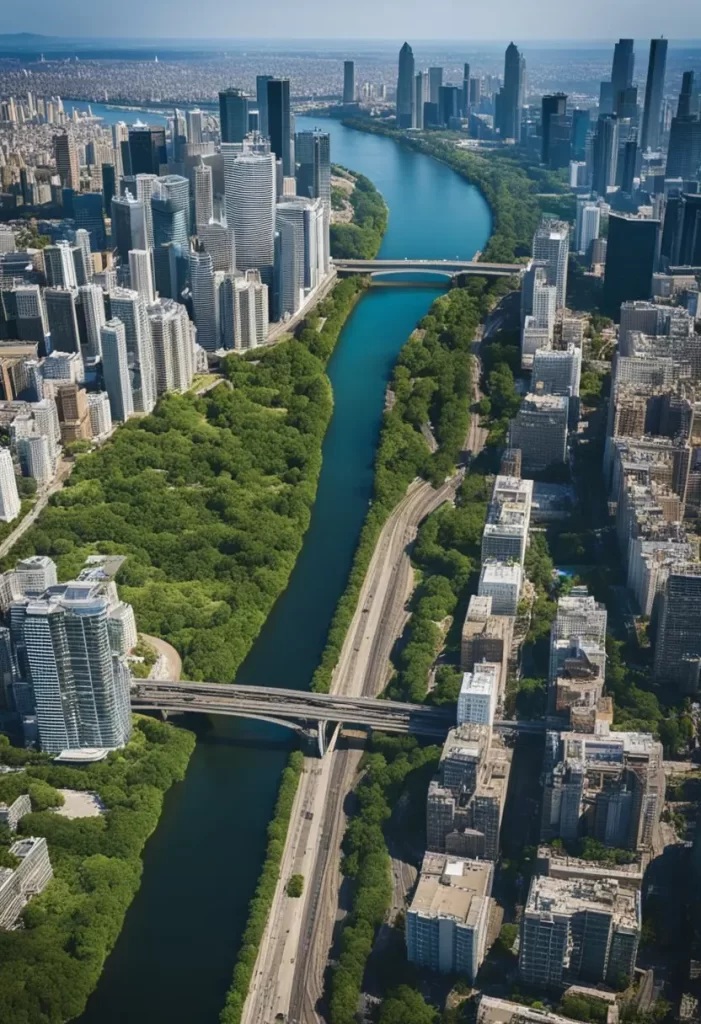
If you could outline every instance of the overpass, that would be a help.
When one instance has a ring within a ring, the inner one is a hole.
[[[361,260],[357,259],[335,259],[333,265],[340,276],[346,276],[356,274],[370,275],[374,279],[381,275],[418,274],[433,274],[451,279],[462,276],[479,276],[491,278],[500,278],[521,275],[527,268],[525,264],[507,264],[457,260],[401,259],[396,260],[384,259]]]
[[[133,679],[131,694],[131,705],[134,712],[159,711],[175,713],[200,713],[258,719],[294,730],[306,737],[315,738],[323,757],[327,723],[350,725],[391,733],[411,734],[443,743],[449,729],[455,726],[455,708],[434,707],[362,697],[353,697],[279,688],[244,685],[164,681]],[[498,721],[493,726],[510,731],[544,731],[545,723]]]

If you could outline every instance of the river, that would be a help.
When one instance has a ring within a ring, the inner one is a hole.
[[[279,777],[291,745],[288,732],[268,724],[222,719],[196,721],[198,741],[185,781],[169,791],[159,826],[145,849],[143,883],[126,917],[124,927],[80,1024],[154,1024],[216,1024],[231,977],[236,951],[260,867]],[[307,688],[318,663],[333,612],[345,585],[372,490],[373,463],[381,422],[386,384],[399,349],[441,289],[372,289],[359,302],[347,322],[328,367],[335,400],[333,416],[323,446],[323,466],[309,530],[291,580],[237,676],[239,682]],[[332,134],[332,160],[368,175],[383,194],[390,209],[389,226],[379,254],[384,257],[469,258],[487,242],[491,228],[491,214],[482,196],[447,167],[381,137],[354,132],[333,121],[299,118],[298,130],[318,125]],[[93,113],[110,115],[110,120],[137,119],[135,112],[106,111],[95,103]]]

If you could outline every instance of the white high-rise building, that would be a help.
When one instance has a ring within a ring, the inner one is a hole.
[[[45,268],[47,280],[50,285],[68,288],[74,288],[78,285],[73,251],[73,247],[69,241],[61,240],[55,245],[46,247],[43,251]]]
[[[157,395],[153,350],[146,304],[137,291],[117,287],[110,295],[112,317],[120,320],[124,325],[129,367],[134,401],[134,411],[148,413],[155,407]]]
[[[599,205],[585,200],[577,203],[575,249],[580,254],[588,254],[593,241],[599,237],[601,213]]]
[[[278,203],[276,221],[276,259],[275,264],[276,284],[279,306],[274,312],[274,316],[281,320],[296,313],[304,301],[305,283],[305,222],[306,204],[304,200],[295,198]]]
[[[458,700],[457,715],[457,722],[458,726],[468,723],[492,726],[496,709],[499,686],[499,677],[501,668],[500,664],[483,662],[475,666],[472,672],[464,672]]]
[[[541,390],[544,394],[560,395],[568,397],[575,397],[579,395],[581,372],[581,350],[570,343],[565,351],[540,350],[534,354],[531,383],[531,391]]]
[[[199,109],[186,110],[187,139],[190,144],[201,144],[203,141],[203,111]]]
[[[33,477],[40,487],[49,483],[53,478],[53,461],[50,455],[48,439],[44,436],[35,434],[18,440],[17,448],[23,475]]]
[[[102,342],[104,382],[109,399],[112,417],[116,420],[123,422],[134,412],[133,394],[129,369],[126,337],[124,325],[119,319],[112,319],[106,323],[101,332]]]
[[[194,374],[194,349],[190,322],[185,307],[169,298],[150,305],[148,311],[154,354],[158,394],[168,391],[186,392],[191,386]]]
[[[241,153],[237,144],[223,144],[227,225],[233,232],[236,248],[236,265],[239,270],[257,269],[268,275],[274,263],[274,242],[276,215],[276,167],[274,154]]]
[[[30,328],[33,323],[37,329],[37,334],[32,339],[39,341],[39,334],[46,335],[49,329],[44,300],[41,287],[35,284],[24,284],[14,289],[15,300],[17,307],[18,329],[22,338],[30,336],[23,331],[23,324]]]
[[[86,331],[86,344],[83,350],[87,357],[100,358],[101,352],[100,331],[106,320],[103,290],[98,285],[90,284],[82,286],[78,289],[80,301],[83,309]]]
[[[204,251],[192,251],[190,255],[190,276],[194,319],[197,329],[198,344],[207,351],[216,351],[220,344],[219,315],[219,307],[217,291],[217,284],[210,255]]]
[[[158,176],[151,174],[136,174],[136,199],[142,202],[145,231],[145,240],[143,244],[138,244],[136,240],[132,241],[130,248],[145,248],[152,249],[154,245],[154,238],[151,199],[157,188]]]
[[[90,234],[85,228],[76,229],[75,236],[75,243],[80,249],[82,254],[84,271],[87,284],[92,279],[94,267],[93,266],[93,260],[90,242]]]
[[[121,261],[126,264],[129,251],[133,248],[146,248],[148,240],[147,217],[147,208],[144,200],[135,198],[128,189],[123,196],[113,196],[111,203],[111,224],[112,246],[117,252]],[[150,223],[150,197],[148,203],[148,223]]]
[[[8,448],[1,448],[0,453],[0,520],[4,522],[12,522],[19,514],[21,506],[11,453]]]
[[[207,225],[213,217],[213,192],[212,169],[210,165],[201,163],[195,167],[194,178],[195,222],[199,234],[200,227]]]
[[[534,261],[542,264],[546,267],[547,275],[547,283],[556,287],[557,293],[557,308],[562,309],[566,304],[566,295],[569,249],[569,225],[564,221],[544,220],[539,226],[534,236],[532,249]]]
[[[53,398],[44,398],[30,406],[36,427],[36,432],[47,439],[49,454],[52,464],[52,476],[54,471],[58,456],[61,436],[59,419],[56,404]]]
[[[145,249],[134,249],[129,251],[129,267],[131,288],[136,291],[148,305],[155,301],[151,252]]]
[[[109,396],[107,392],[88,393],[88,407],[90,420],[91,434],[93,438],[106,436],[110,434],[112,430],[112,420]]]
[[[211,256],[213,268],[215,272],[233,273],[236,267],[235,250],[235,242],[233,234],[227,226],[215,220],[211,220],[208,224],[198,226],[197,232],[198,238],[206,252]]]
[[[248,271],[244,278],[226,274],[219,289],[220,317],[222,343],[224,348],[244,351],[262,345],[267,337],[269,324],[268,289],[261,281],[257,271]]]

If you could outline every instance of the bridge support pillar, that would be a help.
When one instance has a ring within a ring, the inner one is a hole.
[[[317,726],[317,739],[319,756],[323,759],[326,751],[326,739],[327,721],[323,720],[319,720]]]

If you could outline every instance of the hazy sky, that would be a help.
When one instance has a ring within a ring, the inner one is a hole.
[[[633,34],[640,39],[663,34],[674,41],[701,36],[699,0],[514,0],[344,0],[263,0],[254,4],[247,0],[74,0],[31,0],[27,3],[4,2],[0,32],[28,31],[65,36],[165,37],[190,39],[203,38],[348,38],[472,40],[587,39],[608,40]]]

